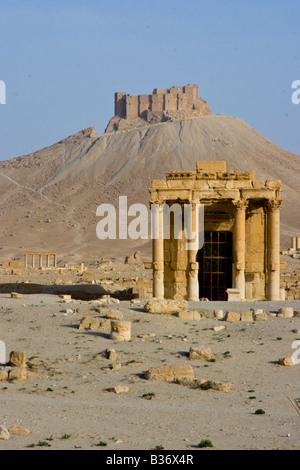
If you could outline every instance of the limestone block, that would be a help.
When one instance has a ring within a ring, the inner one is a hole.
[[[11,293],[11,298],[18,299],[22,299],[23,297],[23,295],[19,293]]]
[[[8,370],[6,369],[0,369],[0,381],[5,380],[9,379],[8,378]]]
[[[287,357],[285,358],[280,358],[278,362],[280,365],[287,366],[291,366],[295,365],[295,363],[292,357]]]
[[[225,319],[225,321],[230,322],[239,322],[241,319],[241,315],[240,313],[232,312],[226,312]]]
[[[185,365],[183,366],[163,366],[150,368],[146,373],[145,376],[146,379],[154,381],[164,381],[171,382],[179,380],[183,378],[194,378],[194,373],[192,367],[189,365]]]
[[[108,391],[118,394],[124,393],[128,393],[129,391],[129,387],[120,385],[118,386],[116,386],[108,389]]]
[[[116,320],[112,320],[111,323],[111,329],[110,338],[117,341],[130,341],[131,339],[131,322],[120,321]]]
[[[22,367],[24,368],[14,368],[9,371],[8,376],[8,380],[12,382],[16,382],[18,381],[25,380],[27,377],[27,372],[26,368]]]
[[[279,313],[281,314],[283,318],[289,318],[294,316],[294,311],[292,307],[283,307],[279,309]]]
[[[22,275],[22,271],[23,270],[14,268],[13,270],[12,268],[12,275],[20,275],[18,276]]]
[[[27,435],[31,433],[30,429],[26,428],[27,427],[22,427],[14,425],[9,428],[9,432],[10,434],[19,435]]]
[[[192,359],[205,359],[209,360],[214,358],[214,357],[210,349],[204,350],[202,350],[191,347],[189,351],[189,358]]]
[[[79,330],[89,330],[96,329],[100,327],[100,320],[97,318],[85,317],[81,319],[79,326]]]
[[[108,319],[117,320],[122,320],[123,318],[123,314],[120,310],[116,309],[110,309],[106,311],[106,316]]]
[[[220,320],[223,320],[225,315],[223,310],[217,309],[219,310],[215,310],[214,313],[214,317]]]
[[[183,311],[175,313],[175,317],[176,316],[183,319],[188,320],[198,321],[201,320],[202,316],[201,315],[198,311]]]
[[[10,366],[19,367],[26,367],[26,352],[14,351],[13,350],[10,354],[10,358],[9,360]]]
[[[1,425],[0,428],[0,440],[6,440],[10,439],[10,434],[6,427],[3,425]]]
[[[254,312],[254,314],[259,314],[264,313],[264,310],[262,309],[255,309]]]
[[[254,321],[266,321],[267,319],[267,314],[263,312],[264,313],[255,313],[254,311]]]
[[[219,326],[215,326],[211,329],[215,332],[219,332],[227,328],[226,327],[225,325],[221,325]]]
[[[281,186],[281,181],[279,180],[267,180],[266,183],[265,183],[268,188],[272,189],[276,188],[280,188]]]
[[[241,321],[248,322],[252,322],[253,320],[253,315],[251,311],[249,312],[242,312],[241,315]]]
[[[100,323],[99,327],[105,329],[110,329],[111,327],[111,321],[110,319],[106,319],[102,321],[100,321]]]
[[[218,172],[225,173],[226,171],[226,161],[197,161],[196,166],[197,172]]]
[[[221,383],[212,382],[208,381],[210,382],[210,387],[212,390],[228,392],[232,390],[233,390],[233,384],[229,382],[225,382]]]
[[[239,301],[241,300],[241,296],[240,291],[241,290],[237,289],[228,288],[226,291],[228,298],[227,300],[230,301]]]
[[[66,300],[71,300],[72,296],[71,298],[71,295],[67,294],[63,294],[59,296],[61,299]]]
[[[188,311],[188,301],[184,300],[180,300],[168,299],[160,300],[152,299],[148,301],[144,306],[144,310],[149,313],[158,314],[174,314],[180,311]]]
[[[117,360],[117,354],[115,349],[111,348],[110,348],[105,351],[107,359],[114,361]]]
[[[144,260],[144,268],[147,269],[153,269],[153,263],[151,262],[145,262]]]
[[[223,382],[217,383],[213,381],[209,380],[201,379],[196,379],[184,378],[180,380],[179,379],[179,384],[187,386],[189,386],[192,388],[198,388],[202,390],[214,390],[227,392],[233,390],[233,384],[229,382]]]
[[[300,310],[295,310],[294,313],[294,317],[300,317]]]

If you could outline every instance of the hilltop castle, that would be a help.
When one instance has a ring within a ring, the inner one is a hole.
[[[115,92],[115,115],[110,121],[105,132],[110,132],[118,130],[124,130],[144,125],[147,123],[155,123],[201,116],[211,114],[211,110],[206,101],[198,97],[198,85],[194,84],[190,84],[185,86],[174,86],[168,89],[154,89],[152,93],[145,95],[132,96],[124,92]]]

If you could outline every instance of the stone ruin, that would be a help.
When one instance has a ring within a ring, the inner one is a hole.
[[[280,279],[280,234],[281,182],[277,180],[257,181],[254,171],[227,171],[225,161],[197,161],[196,171],[177,171],[167,172],[165,180],[153,180],[149,189],[151,202],[156,207],[154,217],[159,236],[153,240],[153,296],[159,299],[186,299],[192,301],[197,301],[202,298],[213,300],[281,300]],[[191,222],[195,230],[192,249],[187,250],[182,218],[184,204],[189,204],[192,209]],[[170,226],[170,234],[174,234],[175,219],[174,210],[180,208],[180,229],[182,237],[164,235],[165,226]],[[199,204],[203,206],[204,216],[202,248],[198,250],[200,235],[197,227]],[[164,205],[168,206],[168,211],[164,211]]]
[[[128,130],[132,128],[143,126],[149,123],[153,124],[173,120],[177,120],[201,116],[211,114],[211,109],[207,102],[198,96],[198,85],[194,84],[189,84],[185,86],[174,86],[168,89],[154,89],[151,94],[133,96],[124,92],[115,92],[115,116],[110,120],[105,132],[111,132],[121,130]]]

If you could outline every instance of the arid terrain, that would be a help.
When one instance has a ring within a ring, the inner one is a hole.
[[[152,179],[164,179],[168,170],[195,170],[197,160],[226,160],[228,170],[253,170],[258,180],[281,180],[283,205],[281,212],[281,251],[291,247],[291,237],[300,236],[299,201],[299,183],[300,157],[281,149],[238,118],[214,114],[200,117],[159,123],[124,131],[96,134],[94,128],[86,129],[47,148],[0,163],[0,340],[6,344],[6,360],[0,371],[0,424],[10,432],[9,440],[0,439],[0,450],[50,449],[139,450],[161,449],[196,450],[203,439],[211,441],[214,449],[285,449],[300,450],[299,365],[283,366],[278,359],[291,357],[300,339],[300,319],[298,313],[291,317],[278,316],[280,307],[290,307],[300,312],[299,288],[300,266],[299,254],[283,255],[282,287],[286,289],[287,302],[190,302],[187,309],[201,315],[201,319],[145,312],[144,306],[151,295],[152,270],[142,263],[151,260],[151,240],[99,240],[96,235],[96,209],[100,203],[112,203],[117,209],[119,196],[127,196],[129,205],[135,203],[149,204],[149,189]],[[144,377],[148,369],[161,366],[191,366],[197,383],[228,384],[227,391],[175,381],[154,381]],[[58,259],[57,268],[23,268],[25,252],[56,252]],[[228,321],[216,318],[214,311],[239,313],[262,309],[266,315],[262,321]],[[9,379],[11,351],[26,353],[26,378],[19,380]],[[131,323],[131,341],[116,341],[110,337],[111,321],[115,316]],[[209,358],[190,359],[190,348],[211,352]],[[133,255],[139,249],[142,258],[137,262],[124,264],[125,256]],[[88,318],[92,327],[79,327],[83,318]],[[110,357],[108,349],[115,349]]]
[[[113,204],[118,214],[119,196],[127,196],[129,206],[134,203],[141,203],[149,207],[149,188],[153,179],[165,179],[166,171],[181,170],[195,170],[197,160],[226,160],[228,170],[254,170],[257,180],[281,180],[283,189],[282,197],[283,205],[281,212],[281,249],[289,249],[291,237],[299,235],[300,225],[298,206],[300,161],[299,156],[290,153],[272,143],[239,118],[213,114],[198,118],[148,125],[136,129],[95,135],[95,128],[86,129],[51,146],[31,154],[0,162],[0,181],[1,187],[0,210],[0,248],[1,260],[22,259],[25,251],[54,251],[66,262],[85,262],[103,257],[122,259],[133,251],[140,250],[144,258],[151,259],[151,242],[146,240],[99,240],[96,235],[96,226],[100,219],[96,214],[97,207],[103,203]]]
[[[0,381],[0,424],[8,429],[17,426],[31,430],[29,435],[11,435],[9,440],[0,440],[0,449],[34,449],[149,450],[162,447],[168,450],[196,450],[200,440],[211,440],[214,449],[300,449],[299,432],[299,412],[295,400],[299,399],[299,365],[283,366],[278,363],[280,358],[289,357],[294,353],[293,342],[300,339],[300,317],[280,318],[276,315],[282,306],[292,306],[295,311],[300,310],[300,301],[276,302],[207,302],[189,303],[189,310],[196,310],[202,314],[202,320],[195,321],[164,314],[153,314],[143,311],[147,299],[119,300],[112,295],[123,290],[120,279],[145,277],[151,280],[151,270],[145,270],[142,263],[131,265],[108,260],[87,267],[95,278],[115,279],[109,284],[104,284],[108,297],[98,296],[98,300],[63,299],[60,294],[72,286],[82,287],[77,274],[70,271],[60,276],[52,270],[30,269],[24,277],[25,284],[14,284],[18,276],[1,273],[1,282],[9,291],[22,292],[22,288],[39,284],[62,289],[59,294],[43,293],[24,294],[21,299],[11,298],[11,292],[2,293],[0,299],[0,322],[1,340],[5,342],[7,362],[11,351],[26,351],[27,378],[17,382]],[[143,374],[152,367],[191,365],[196,378],[232,384],[230,391],[204,390],[177,383],[146,380]],[[123,320],[131,322],[131,341],[116,341],[110,338],[110,329],[106,323],[103,328],[78,329],[82,318],[89,317],[105,322],[110,314],[116,310],[123,314]],[[268,320],[231,323],[214,317],[214,310],[222,308],[226,311],[240,312],[263,308]],[[189,359],[189,348],[211,350],[211,359]],[[117,386],[128,387],[127,393],[115,393],[108,390]],[[114,348],[116,356],[109,360],[106,350]],[[291,259],[291,268],[299,267],[299,261]],[[264,414],[256,414],[256,410],[263,410]],[[213,327],[225,327],[219,331]],[[91,284],[84,287],[96,287]]]

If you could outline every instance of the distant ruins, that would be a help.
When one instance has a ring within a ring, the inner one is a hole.
[[[147,123],[155,123],[164,122],[170,120],[176,120],[202,116],[211,114],[211,110],[206,101],[198,97],[198,85],[194,84],[189,84],[185,86],[174,86],[168,89],[154,89],[152,93],[145,95],[132,96],[124,92],[115,92],[115,115],[110,121],[105,132],[112,132],[118,130],[126,130],[144,125]]]

